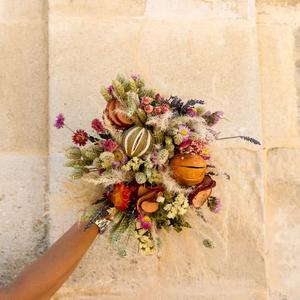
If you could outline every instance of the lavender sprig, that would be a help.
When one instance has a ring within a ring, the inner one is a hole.
[[[249,142],[257,145],[261,145],[261,143],[257,140],[253,138],[246,136],[230,136],[232,137],[227,137],[217,138],[217,140],[233,139],[238,138],[242,139]]]
[[[186,114],[189,107],[192,107],[197,104],[202,104],[206,103],[202,100],[198,99],[191,99],[186,102],[177,96],[171,96],[168,100],[168,101],[170,104],[171,108],[175,109],[180,114]]]
[[[228,180],[232,179],[231,178],[229,174],[227,173],[218,173],[210,171],[211,172],[207,172],[206,175],[213,176],[219,176],[219,175],[223,176]]]

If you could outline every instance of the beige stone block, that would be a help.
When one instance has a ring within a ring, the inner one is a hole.
[[[238,18],[250,19],[254,17],[254,12],[255,0],[249,0],[242,1],[238,0],[199,0],[187,0],[183,1],[179,0],[149,0],[147,2],[146,15],[150,16],[151,18],[160,19],[176,18],[185,19],[189,21],[203,19],[233,19],[240,19]]]
[[[147,80],[165,95],[173,94],[188,98],[198,98],[206,100],[208,109],[224,111],[228,121],[223,121],[218,128],[223,131],[222,136],[239,135],[248,135],[260,138],[261,127],[260,112],[260,106],[258,96],[258,63],[256,59],[256,37],[254,29],[251,25],[243,23],[229,25],[221,22],[198,22],[179,22],[169,23],[163,22],[148,22],[144,27],[140,39],[136,59]],[[229,141],[223,144],[230,145]],[[231,142],[236,145],[240,143]]]
[[[1,50],[0,63],[1,75],[0,82],[1,86],[0,93],[0,121],[1,151],[47,151],[48,104],[47,101],[47,37],[45,29],[46,24],[42,22],[31,22],[27,23],[0,23],[0,30]]]
[[[300,230],[299,222],[300,214],[299,202],[300,190],[299,170],[300,166],[300,153],[299,148],[294,149],[282,148],[277,148],[269,150],[268,155],[267,189],[266,222],[266,241],[268,282],[270,289],[270,300],[285,299],[297,300],[300,296],[299,289],[300,275],[300,244],[299,240]]]
[[[261,76],[261,85],[263,113],[262,121],[265,146],[270,147],[293,145],[299,145],[300,141],[297,123],[297,98],[295,81],[294,40],[292,27],[284,24],[280,25],[276,24],[271,25],[263,24],[258,24],[259,53]]]
[[[135,59],[136,46],[138,42],[138,33],[142,26],[141,21],[133,20],[132,21],[108,22],[101,23],[92,21],[88,21],[84,23],[76,22],[60,22],[50,23],[49,38],[49,66],[50,78],[49,82],[50,110],[50,152],[62,151],[63,148],[71,143],[71,133],[66,130],[57,131],[53,126],[55,115],[59,112],[64,112],[66,118],[66,122],[72,129],[83,128],[89,130],[91,120],[100,116],[105,107],[105,102],[100,93],[100,86],[109,84],[111,80],[119,73],[124,73],[129,74],[140,71]]]
[[[159,258],[155,256],[145,256],[136,253],[134,244],[128,243],[128,257],[119,257],[107,240],[107,236],[99,236],[71,278],[58,293],[54,299],[159,299],[237,299],[266,299],[266,287],[263,240],[263,210],[261,198],[262,186],[260,154],[254,151],[239,149],[225,149],[215,153],[215,162],[220,171],[227,172],[232,176],[230,181],[217,177],[218,184],[214,195],[222,197],[223,209],[219,215],[215,215],[204,207],[204,213],[208,222],[204,223],[199,217],[191,216],[190,221],[194,229],[188,229],[179,234],[174,232],[166,233],[162,232],[163,243]],[[64,172],[59,164],[60,156],[54,155],[52,165],[56,165],[56,171],[51,174],[51,178],[57,178],[57,174]],[[215,247],[211,249],[205,248],[202,243],[205,238],[213,240]],[[54,184],[51,191],[51,195],[61,192],[59,185]],[[57,225],[62,223],[56,223],[56,236],[60,235]]]
[[[47,18],[47,8],[48,10],[47,0],[0,0],[0,20],[9,22],[14,21],[23,21],[25,20],[30,21],[39,19],[43,19]]]
[[[112,1],[108,0],[77,0],[73,1],[65,0],[50,0],[49,3],[50,17],[56,17],[65,19],[66,17],[71,18],[77,18],[100,19],[112,18],[121,17],[135,17],[142,16],[145,10],[146,2],[145,0],[116,0]]]
[[[257,49],[255,30],[252,26],[243,22],[236,24],[227,25],[221,22],[188,22],[177,20],[173,22],[145,21],[138,20],[111,22],[95,22],[86,19],[84,23],[80,22],[60,22],[50,23],[50,121],[52,125],[56,113],[62,111],[66,114],[68,124],[73,128],[80,127],[89,128],[91,119],[99,115],[105,104],[99,93],[99,86],[103,84],[108,85],[110,81],[118,73],[139,73],[144,76],[149,86],[154,87],[164,95],[176,94],[185,98],[198,98],[207,100],[207,108],[213,110],[223,110],[229,122],[224,120],[219,127],[225,135],[248,135],[260,139],[261,128],[260,109],[258,90],[258,66],[255,58]],[[54,151],[61,149],[70,142],[69,133],[53,132],[54,128],[51,132],[50,149]],[[241,145],[240,141],[226,141],[222,145]]]
[[[6,283],[26,265],[43,252],[47,245],[46,220],[44,216],[46,201],[47,177],[47,158],[38,156],[12,154],[2,155],[0,157],[0,180],[1,184],[0,191],[0,254],[0,285]]]
[[[300,1],[298,0],[256,0],[256,3],[259,4],[265,4],[277,6],[298,6],[300,3]]]

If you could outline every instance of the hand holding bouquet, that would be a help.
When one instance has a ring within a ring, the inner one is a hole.
[[[155,91],[146,87],[143,80],[137,74],[127,78],[119,75],[110,86],[101,88],[101,93],[107,103],[101,119],[95,119],[90,123],[94,133],[90,134],[81,129],[74,131],[72,138],[75,145],[66,149],[67,166],[73,168],[72,178],[86,180],[102,186],[104,191],[98,198],[96,209],[91,216],[87,226],[91,225],[96,219],[111,220],[110,238],[115,243],[122,240],[122,236],[136,236],[140,250],[147,254],[153,253],[159,244],[153,236],[163,228],[173,228],[178,232],[189,225],[186,214],[189,209],[199,211],[205,203],[213,213],[218,213],[221,208],[220,199],[212,193],[217,182],[212,178],[218,175],[215,171],[210,146],[216,140],[232,138],[240,138],[255,144],[260,144],[255,139],[243,136],[221,137],[214,127],[223,117],[223,112],[217,111],[212,113],[204,109],[204,100],[192,99],[185,101],[175,96],[165,98]],[[58,128],[67,127],[63,114],[59,114],[54,125]],[[125,250],[118,252],[125,254]]]

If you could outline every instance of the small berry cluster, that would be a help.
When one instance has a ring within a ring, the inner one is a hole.
[[[158,94],[156,94],[154,98],[154,99],[150,97],[147,96],[143,98],[141,102],[141,106],[146,113],[148,114],[159,115],[167,112],[171,109],[170,108],[169,104],[164,102],[163,100],[165,100]]]

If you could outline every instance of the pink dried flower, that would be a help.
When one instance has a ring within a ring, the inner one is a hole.
[[[193,107],[189,107],[187,110],[187,115],[191,117],[193,117],[197,116],[197,110]]]
[[[105,129],[102,123],[99,119],[94,119],[93,121],[92,119],[91,126],[97,133],[102,134],[105,132]]]
[[[156,94],[155,95],[155,99],[156,101],[160,101],[162,98],[162,96],[158,93]]]
[[[144,110],[146,111],[144,112],[151,113],[153,110],[153,106],[149,104],[150,105],[146,105]]]
[[[108,140],[103,140],[101,143],[102,148],[103,146],[104,151],[112,152],[116,150],[119,147],[118,143],[117,143],[111,139],[106,139]]]
[[[190,146],[192,142],[191,140],[185,140],[187,141],[183,141],[179,146],[179,149],[182,153],[182,151]]]
[[[187,126],[183,125],[180,125],[178,128],[178,133],[183,137],[183,141],[185,141],[189,139],[190,134],[190,130]]]
[[[158,166],[160,164],[159,161],[158,153],[157,151],[153,151],[151,154],[151,162],[155,165],[153,166]]]
[[[162,112],[166,113],[167,112],[168,112],[170,108],[169,105],[169,104],[164,103],[163,105],[162,103],[161,109],[162,107]]]
[[[74,134],[72,138],[74,143],[80,146],[84,146],[87,143],[88,139],[88,135],[85,131],[80,129],[81,130],[77,130]]]
[[[200,156],[205,160],[209,160],[210,159],[210,155],[208,149],[206,148],[202,148],[200,152]]]
[[[131,77],[132,79],[136,81],[136,80],[140,79],[140,75],[138,74],[132,74]]]
[[[61,113],[57,115],[56,118],[54,125],[57,129],[63,128],[65,124],[64,125],[65,118],[63,114]]]
[[[201,156],[206,154],[207,159],[209,159],[209,156],[207,150],[203,150],[205,149],[206,143],[202,141],[192,140],[185,140],[187,141],[183,141],[179,146],[179,151],[180,153],[193,154],[200,154]],[[204,156],[203,158],[205,159]]]
[[[154,109],[155,114],[159,114],[163,111],[162,110],[161,106],[156,106]]]
[[[142,228],[147,230],[151,228],[152,224],[151,219],[149,216],[144,216],[141,214],[139,214],[138,219],[138,220],[140,223],[142,227]]]
[[[151,103],[152,101],[153,100],[149,97],[144,97],[142,101],[144,105],[147,105]]]

